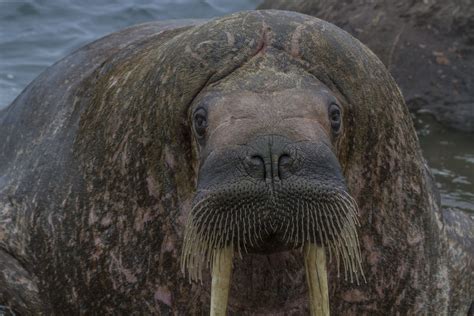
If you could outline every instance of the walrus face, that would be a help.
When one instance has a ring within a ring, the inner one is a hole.
[[[193,103],[190,112],[194,136],[199,147],[200,163],[197,191],[187,225],[182,266],[188,269],[192,278],[199,279],[204,265],[214,264],[213,283],[224,280],[223,287],[228,287],[232,253],[269,253],[301,248],[305,249],[305,261],[312,302],[324,309],[328,309],[325,251],[336,257],[338,266],[341,258],[346,273],[352,278],[357,276],[360,266],[360,253],[357,237],[357,208],[347,189],[335,151],[335,145],[343,130],[344,107],[338,96],[317,79],[302,71],[293,69],[290,73],[258,66],[256,70],[239,72],[203,90]],[[225,310],[226,297],[219,303],[211,302],[211,309],[223,305]],[[319,271],[319,278],[313,278],[315,271]]]

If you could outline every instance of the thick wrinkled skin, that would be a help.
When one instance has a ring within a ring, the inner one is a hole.
[[[409,109],[413,112],[421,111],[433,114],[443,125],[463,131],[474,132],[474,34],[474,2],[470,0],[456,0],[446,1],[440,0],[420,1],[398,0],[380,0],[376,1],[352,0],[343,1],[337,0],[266,0],[259,8],[289,10],[311,15],[331,22],[342,28],[368,46],[381,60],[387,67],[401,89]]]
[[[188,117],[189,107],[203,88],[225,77],[258,55],[263,59],[277,51],[343,97],[350,110],[344,121],[345,130],[337,144],[337,157],[349,190],[359,205],[361,226],[359,232],[366,283],[352,284],[338,277],[334,266],[328,267],[331,310],[335,315],[392,314],[467,314],[473,291],[472,221],[440,210],[430,174],[422,156],[411,120],[399,90],[383,65],[365,46],[332,24],[301,14],[277,11],[253,11],[235,14],[207,22],[185,22],[166,26],[161,23],[150,23],[116,33],[88,45],[62,60],[41,75],[6,109],[0,112],[0,302],[22,314],[203,314],[209,311],[209,274],[202,283],[190,284],[179,268],[184,225],[196,188],[198,156]],[[301,252],[247,255],[235,264],[228,310],[230,315],[257,314],[301,315],[309,313]],[[279,58],[273,58],[275,67],[279,67]]]

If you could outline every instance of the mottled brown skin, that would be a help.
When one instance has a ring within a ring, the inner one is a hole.
[[[184,224],[196,189],[199,155],[189,118],[190,107],[215,83],[228,84],[228,97],[245,91],[232,91],[232,74],[261,66],[276,71],[293,66],[288,82],[305,76],[314,77],[339,98],[344,107],[344,129],[334,145],[348,187],[360,207],[360,238],[366,283],[355,285],[338,278],[332,265],[329,269],[330,302],[333,315],[374,314],[466,314],[473,294],[472,275],[472,220],[457,229],[449,213],[442,213],[408,113],[399,90],[383,65],[366,47],[333,25],[311,17],[288,12],[261,11],[238,13],[199,25],[195,22],[165,30],[162,24],[149,24],[120,32],[89,45],[51,67],[28,87],[0,116],[0,262],[6,267],[0,274],[0,302],[23,314],[107,313],[160,314],[204,314],[209,309],[209,274],[203,282],[190,284],[179,269]],[[298,315],[307,313],[308,306],[301,253],[295,252],[247,255],[236,261],[230,294],[229,315],[258,314]],[[268,106],[278,104],[283,110],[285,98],[277,93]],[[457,266],[447,262],[454,249]],[[250,109],[256,110],[257,105],[249,102]]]

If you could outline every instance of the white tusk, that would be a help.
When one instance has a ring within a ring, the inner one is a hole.
[[[212,278],[211,301],[210,316],[225,316],[227,307],[229,290],[230,286],[230,281],[232,269],[232,265],[233,251],[232,246],[230,246],[216,251],[213,262],[212,271]]]
[[[309,296],[311,316],[329,316],[329,306],[328,285],[327,278],[326,257],[324,248],[313,244],[309,243],[305,245],[305,263],[306,275],[309,291]]]

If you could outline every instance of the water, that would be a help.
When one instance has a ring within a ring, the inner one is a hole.
[[[241,10],[254,9],[262,0],[161,0],[157,1],[143,0],[128,1],[124,0],[106,0],[102,1],[90,0],[75,1],[71,0],[45,0],[10,1],[0,0],[0,109],[6,107],[21,91],[33,79],[45,68],[82,45],[109,33],[131,25],[149,21],[182,18],[209,18]],[[473,135],[457,132],[444,128],[438,124],[428,114],[421,114],[414,117],[424,154],[431,167],[441,194],[443,206],[474,212],[474,148]]]
[[[449,129],[437,123],[431,115],[422,113],[414,116],[414,120],[424,157],[426,158],[434,176],[440,193],[443,206],[462,210],[470,212],[474,214],[474,135]]]

